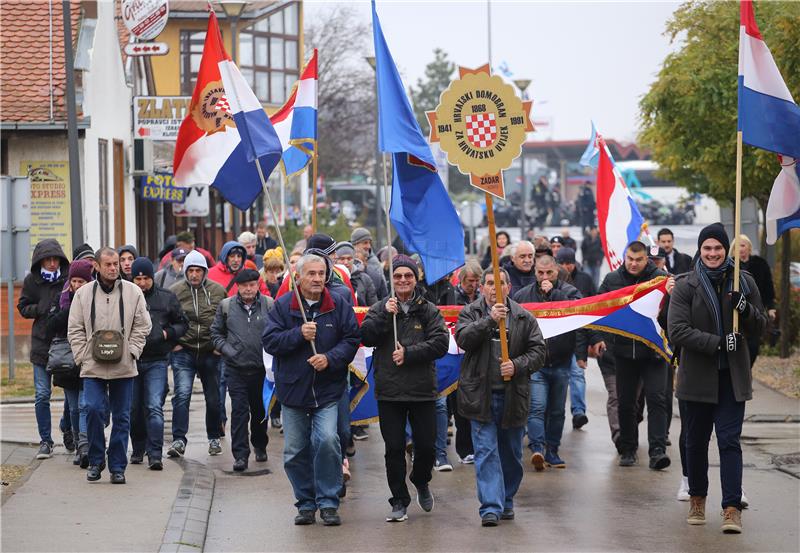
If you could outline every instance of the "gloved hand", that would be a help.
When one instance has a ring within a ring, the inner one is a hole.
[[[748,317],[750,310],[750,306],[745,297],[740,291],[731,291],[729,294],[731,302],[734,307],[739,313],[744,318]]]
[[[742,342],[742,334],[732,332],[724,336],[723,342],[720,346],[720,349],[723,349],[729,353],[737,351],[740,346]]]

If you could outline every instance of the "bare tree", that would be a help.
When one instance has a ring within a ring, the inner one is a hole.
[[[374,74],[363,57],[372,54],[370,25],[360,20],[351,5],[333,4],[314,15],[313,19],[306,20],[305,36],[308,49],[317,48],[319,52],[318,133],[319,149],[319,174],[328,179],[345,178],[355,174],[369,175],[374,162],[376,143],[375,129],[376,113]]]

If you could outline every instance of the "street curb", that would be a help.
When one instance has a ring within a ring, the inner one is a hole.
[[[204,548],[215,485],[215,476],[213,470],[196,461],[181,458],[176,461],[182,468],[184,472],[163,538],[158,553],[169,553],[202,552]]]
[[[0,399],[0,405],[13,404],[31,404],[35,403],[35,397],[29,396],[24,397],[20,397],[4,398]],[[49,399],[51,403],[64,401],[64,396],[54,396]]]

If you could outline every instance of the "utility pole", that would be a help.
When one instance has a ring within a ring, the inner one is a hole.
[[[70,184],[71,232],[72,245],[74,247],[84,242],[82,198],[78,141],[77,116],[73,56],[70,2],[65,0],[62,3],[64,31],[64,47],[66,83],[67,128]]]

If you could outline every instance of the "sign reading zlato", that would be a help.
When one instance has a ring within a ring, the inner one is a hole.
[[[521,148],[526,139],[526,133],[534,130],[530,117],[531,101],[522,101],[516,94],[514,88],[500,77],[490,75],[489,65],[473,70],[459,67],[459,79],[453,81],[440,97],[440,103],[436,110],[427,113],[431,128],[430,141],[440,143],[441,149],[447,153],[448,162],[456,166],[464,174],[470,175],[472,185],[501,199],[505,197],[502,174],[521,153]]]
[[[139,96],[134,98],[134,132],[137,137],[148,138],[157,141],[172,141],[176,140],[180,126],[187,113],[192,97],[176,96]]]

